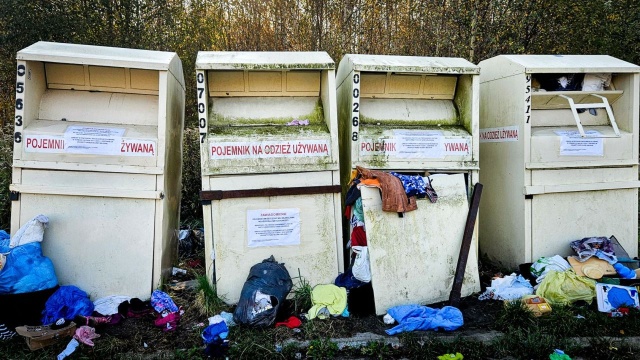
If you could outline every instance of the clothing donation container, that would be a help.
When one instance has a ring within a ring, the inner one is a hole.
[[[637,224],[639,75],[640,67],[609,56],[597,55],[501,55],[481,62],[481,128],[480,132],[482,179],[484,186],[480,231],[481,251],[496,261],[512,266],[556,255],[566,256],[572,253],[569,242],[587,237],[614,235],[632,258],[638,254],[638,229]]]
[[[341,176],[344,195],[349,188],[353,170],[358,166],[370,169],[429,178],[437,196],[437,201],[417,199],[417,209],[403,214],[382,211],[382,194],[376,187],[360,187],[367,246],[370,259],[371,281],[377,314],[384,314],[389,307],[412,303],[433,303],[449,299],[469,208],[469,198],[474,185],[478,180],[478,67],[461,58],[443,58],[400,56],[350,55],[344,56],[339,66],[337,78],[337,89],[341,153]],[[477,264],[477,236],[475,231],[467,264],[462,291],[463,297],[479,290],[479,278]],[[355,227],[352,220],[349,231]]]
[[[44,255],[52,259],[60,284],[78,286],[93,298],[117,294],[146,299],[159,284],[177,251],[177,237],[181,188],[182,136],[185,94],[181,62],[176,53],[44,42],[38,42],[17,53],[16,99],[11,228],[13,234],[26,222],[38,214],[45,214],[51,219],[42,244]]]
[[[196,61],[196,74],[201,152],[203,214],[208,278],[217,284],[217,293],[229,303],[236,303],[250,267],[273,255],[275,260],[284,264],[293,278],[300,276],[312,285],[332,283],[341,268],[340,228],[340,197],[334,62],[326,52],[199,52]]]

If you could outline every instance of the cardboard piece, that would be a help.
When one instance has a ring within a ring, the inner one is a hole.
[[[596,257],[592,257],[587,260],[583,262],[580,262],[577,257],[569,256],[567,259],[569,263],[575,271],[577,275],[581,276],[585,276],[594,279],[598,279],[605,275],[618,275],[612,265],[605,261],[597,258]]]
[[[31,351],[37,350],[56,343],[60,340],[67,337],[71,337],[75,334],[76,326],[75,322],[70,322],[67,326],[57,329],[51,329],[51,325],[43,326],[22,326],[16,327],[16,332],[20,335],[24,337],[28,346]]]

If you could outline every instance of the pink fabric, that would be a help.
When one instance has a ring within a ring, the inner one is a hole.
[[[85,325],[78,328],[77,328],[75,333],[74,338],[84,344],[90,346],[94,346],[93,339],[100,337],[100,335],[96,333],[94,328]]]

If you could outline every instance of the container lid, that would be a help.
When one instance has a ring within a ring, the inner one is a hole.
[[[170,64],[177,54],[173,52],[168,52],[110,47],[48,42],[41,41],[19,51],[16,56],[17,60],[25,60],[80,64],[120,67],[126,67],[159,70],[168,70]]]
[[[576,72],[580,73],[593,72],[619,73],[628,72],[640,72],[640,67],[636,65],[616,58],[608,55],[499,55],[525,68],[525,73],[565,73]]]
[[[347,54],[342,59],[339,66],[339,72],[336,80],[339,85],[352,70],[374,72],[390,72],[413,73],[440,74],[480,74],[480,68],[472,63],[462,58],[436,57],[407,56],[385,55],[377,55]]]
[[[236,52],[214,51],[200,51],[197,56],[196,63],[196,69],[207,70],[273,70],[296,69],[335,69],[335,63],[327,53],[322,51],[314,52],[274,52],[258,51]]]

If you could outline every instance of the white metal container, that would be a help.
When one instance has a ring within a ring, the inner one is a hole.
[[[300,276],[312,285],[332,282],[342,268],[339,174],[334,62],[325,52],[199,52],[196,62],[196,72],[201,151],[203,212],[205,231],[208,277],[216,282],[218,294],[231,304],[238,301],[241,289],[251,266],[272,255],[286,266],[292,277]],[[307,125],[285,125],[296,121]]]
[[[402,56],[358,55],[348,54],[340,62],[337,78],[337,90],[341,153],[341,176],[344,195],[348,189],[351,172],[357,166],[373,169],[423,175],[427,172],[454,175],[434,180],[433,186],[440,196],[437,203],[419,199],[418,210],[405,213],[403,219],[394,213],[382,213],[380,191],[367,188],[362,189],[365,224],[371,264],[372,279],[377,314],[383,314],[391,306],[412,303],[433,303],[448,299],[452,285],[468,209],[468,197],[478,178],[478,103],[479,68],[464,59]],[[477,235],[475,231],[461,294],[465,296],[479,290],[479,281],[477,263]]]
[[[17,52],[17,74],[13,176],[10,188],[12,192],[12,233],[37,214],[45,214],[51,219],[43,243],[43,254],[51,258],[60,283],[64,285],[76,285],[94,298],[117,294],[147,299],[171,266],[177,250],[182,159],[182,132],[184,120],[184,82],[181,63],[176,53],[43,42],[39,42]]]
[[[480,225],[481,251],[493,259],[509,266],[535,261],[543,256],[570,255],[569,241],[591,236],[615,236],[632,257],[638,254],[638,229],[637,225],[638,149],[639,75],[640,67],[609,56],[599,55],[502,55],[481,62],[481,94],[480,139],[483,192],[482,208],[483,220]],[[535,80],[543,74],[568,74],[572,73],[588,74],[605,73],[612,74],[611,84],[600,91],[535,91]],[[577,113],[581,109],[596,109],[595,116],[587,112]]]

